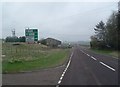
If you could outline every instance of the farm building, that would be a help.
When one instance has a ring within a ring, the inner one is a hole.
[[[44,39],[46,40],[46,44],[49,46],[54,47],[59,47],[57,46],[61,44],[61,41],[51,38],[46,38],[48,39]]]

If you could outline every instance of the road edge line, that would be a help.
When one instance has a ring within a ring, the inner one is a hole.
[[[73,51],[69,59],[69,61],[67,65],[62,74],[56,86],[56,87],[60,87],[59,86],[66,72],[70,65],[72,56],[73,56]]]

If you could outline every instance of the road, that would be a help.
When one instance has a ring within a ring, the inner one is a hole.
[[[84,48],[79,46],[74,46],[72,50],[68,63],[62,67],[55,68],[51,69],[44,70],[40,70],[36,72],[21,73],[11,74],[3,74],[2,78],[3,82],[3,85],[55,85],[59,86],[64,85],[118,85],[118,81],[120,81],[120,80],[118,80],[119,75],[118,72],[118,59],[116,59],[110,56],[105,55],[97,54]]]
[[[17,85],[15,86],[18,87],[25,87],[23,86],[17,86],[20,85],[28,85],[27,87],[29,87],[29,85],[32,85],[36,87],[35,85],[56,85],[58,80],[59,80],[60,74],[61,76],[63,69],[64,71],[65,66],[63,64],[63,66],[52,68],[35,71],[27,72],[20,73],[8,74],[3,74],[2,77],[2,85],[8,85],[7,87],[9,87],[10,84],[11,85]],[[13,87],[11,86],[10,86],[11,87]],[[13,86],[14,87],[16,87],[14,86]]]
[[[58,82],[58,86],[63,85],[118,85],[118,59],[116,59],[112,57],[104,55],[97,54],[81,47],[79,46],[77,46],[73,48],[73,53],[72,53],[69,61],[68,64],[62,74]]]

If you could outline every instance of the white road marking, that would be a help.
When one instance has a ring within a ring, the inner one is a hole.
[[[59,78],[62,80],[63,77]]]
[[[69,66],[71,62],[71,59],[73,55],[73,51],[71,55],[68,63],[61,76],[59,80],[57,85],[55,86],[58,87],[59,87],[59,85],[61,82]]]
[[[115,71],[115,69],[109,66],[102,62],[100,62],[101,64],[114,71]]]
[[[85,55],[89,56],[91,55],[87,54]]]
[[[102,62],[98,62],[101,64],[114,71],[115,71],[115,69]],[[81,52],[87,55],[88,56],[90,56],[90,55],[81,50]],[[91,58],[95,60],[97,60],[95,57],[91,56]]]
[[[64,75],[63,73],[61,77],[65,76]]]
[[[59,85],[61,82],[61,80],[59,80],[58,83]]]
[[[97,60],[95,57],[91,56],[83,51],[81,49],[81,53],[82,52],[88,56],[95,60]]]
[[[80,51],[85,54],[85,52],[81,50]]]
[[[95,57],[91,56],[92,59],[97,60]]]

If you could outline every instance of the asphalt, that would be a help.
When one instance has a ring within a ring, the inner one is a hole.
[[[62,79],[58,85],[60,86],[61,85],[118,85],[118,59],[116,59],[112,57],[104,55],[98,54],[95,53],[83,48],[79,46],[75,46],[77,47],[74,47],[73,54],[71,58],[71,60],[70,64],[65,73]]]
[[[58,80],[59,80],[60,76],[61,75],[63,70],[64,70],[65,66],[64,65],[59,67],[47,69],[35,71],[29,72],[18,73],[10,74],[3,74],[2,77],[2,85],[52,85],[56,85]],[[9,86],[11,87],[13,86]],[[23,86],[19,86],[21,87]]]

